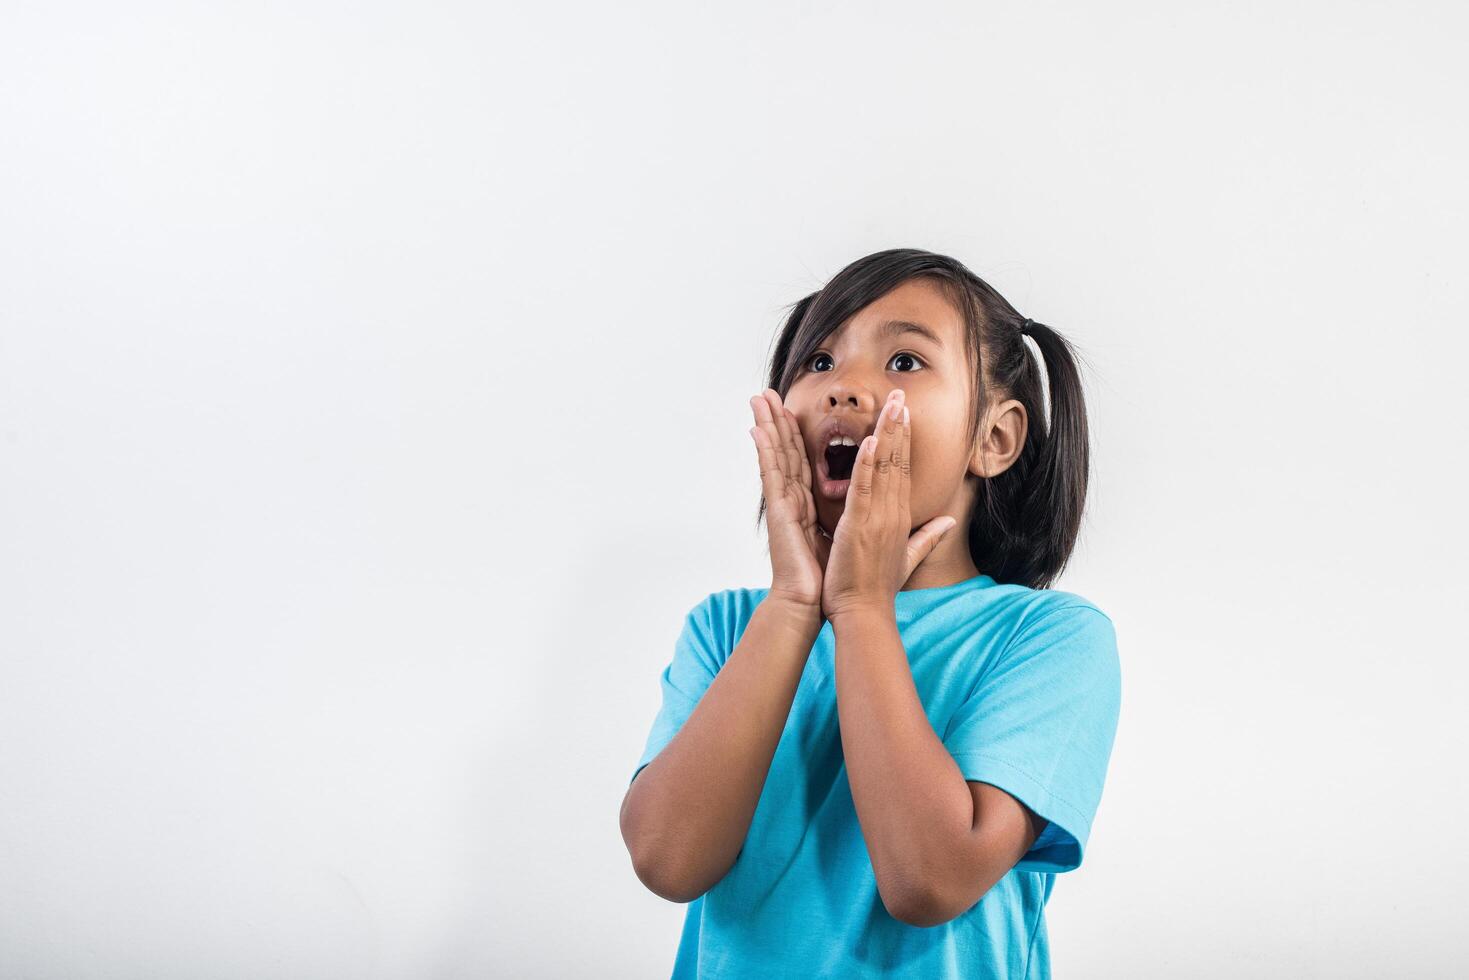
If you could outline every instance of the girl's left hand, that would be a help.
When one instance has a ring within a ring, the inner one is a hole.
[[[834,533],[823,582],[822,611],[825,618],[833,621],[841,614],[861,609],[893,610],[896,596],[913,572],[957,521],[949,515],[938,516],[910,535],[910,425],[902,388],[891,392],[873,433],[862,442],[854,466],[842,517]]]

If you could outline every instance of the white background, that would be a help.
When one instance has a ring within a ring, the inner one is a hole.
[[[1466,684],[1463,372],[1468,315],[1464,16],[1453,3],[953,4],[96,4],[7,2],[0,25],[0,978],[658,977],[670,970],[684,910],[642,888],[618,832],[618,807],[658,705],[658,682],[685,612],[711,590],[768,584],[748,398],[762,388],[770,346],[787,307],[860,255],[901,244],[952,254],[1086,353],[1096,477],[1080,549],[1058,587],[1088,596],[1117,622],[1125,691],[1113,762],[1084,867],[1059,877],[1048,914],[1058,977],[1448,977],[1464,970]]]

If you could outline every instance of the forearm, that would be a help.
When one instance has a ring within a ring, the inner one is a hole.
[[[794,607],[767,599],[757,605],[741,638],[675,737],[637,776],[625,797],[620,824],[639,878],[656,893],[673,901],[690,901],[707,891],[727,873],[742,848],[811,648],[822,626],[820,611]]]
[[[897,915],[926,906],[931,897],[941,892],[974,832],[973,799],[961,770],[935,733],[919,698],[892,609],[873,609],[850,614],[833,621],[836,649],[836,685],[841,738],[853,801],[885,906]]]

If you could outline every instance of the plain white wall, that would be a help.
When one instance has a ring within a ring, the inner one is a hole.
[[[1466,683],[1463,383],[1468,319],[1464,15],[1453,3],[510,5],[6,3],[0,31],[0,978],[654,977],[670,970],[684,909],[647,893],[634,876],[616,822],[683,613],[711,590],[769,584],[748,407],[785,308],[859,255],[902,244],[951,253],[1088,354],[1096,479],[1080,550],[1058,587],[1092,597],[1119,624],[1124,712],[1086,865],[1059,878],[1048,915],[1059,977],[1441,977],[1464,970]]]

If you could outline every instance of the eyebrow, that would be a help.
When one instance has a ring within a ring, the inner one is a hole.
[[[940,349],[944,347],[941,339],[931,328],[919,323],[902,320],[889,320],[878,325],[878,336],[891,337],[911,333],[915,333],[927,339]]]

